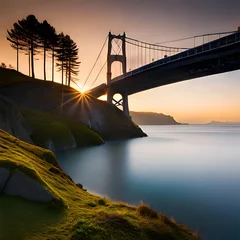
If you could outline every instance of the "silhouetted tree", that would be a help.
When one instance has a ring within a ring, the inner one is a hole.
[[[41,46],[43,48],[44,60],[43,58],[44,64],[44,80],[46,80],[46,54],[49,49],[50,51],[50,40],[51,30],[51,26],[45,19],[43,22],[39,24],[39,29],[38,33]]]
[[[79,72],[79,68],[80,62],[77,60],[79,59],[78,54],[79,49],[78,48],[76,43],[71,39],[70,38],[70,43],[69,41],[70,47],[68,53],[68,86],[70,86],[71,81],[73,82],[75,78],[73,77],[76,76],[77,76]]]
[[[57,64],[56,64],[59,70],[60,72],[61,70],[62,82],[62,86],[64,83],[64,69],[65,69],[64,65],[66,61],[65,54],[66,41],[65,37],[66,36],[62,33],[58,35],[58,46],[56,50]]]
[[[54,66],[55,52],[58,46],[58,34],[57,36],[56,31],[54,27],[52,26],[51,25],[51,29],[50,33],[49,38],[50,47],[52,51],[52,81],[54,81]]]
[[[39,47],[39,28],[40,24],[34,15],[29,15],[24,19],[20,20],[16,26],[16,28],[21,38],[21,41],[24,43],[21,45],[23,50],[28,51],[26,52],[30,51],[31,59],[31,65],[32,73],[32,77],[35,78],[34,67],[34,56],[37,52],[37,50]]]
[[[0,67],[5,68],[7,68],[7,66],[3,61],[0,66]]]
[[[34,67],[34,55],[39,53],[39,49],[43,49],[44,61],[44,80],[46,80],[46,63],[47,51],[51,50],[52,60],[52,81],[54,81],[54,61],[56,56],[57,61],[57,65],[58,69],[62,72],[62,85],[64,80],[64,72],[65,74],[66,85],[70,86],[71,81],[74,81],[74,76],[78,76],[78,70],[80,63],[78,60],[78,49],[76,43],[71,39],[69,35],[65,35],[62,33],[57,35],[54,27],[52,26],[45,20],[40,24],[34,15],[29,15],[24,19],[17,21],[19,22],[13,24],[13,28],[7,31],[7,40],[10,41],[11,47],[17,50],[17,72],[19,69],[19,51],[21,50],[25,52],[29,57],[29,76],[32,69],[32,77],[35,78]]]
[[[70,86],[70,82],[74,80],[74,76],[77,76],[79,71],[78,70],[80,63],[79,61],[78,63],[78,49],[76,43],[71,39],[69,35],[65,36],[62,32],[59,36],[59,44],[57,54],[57,58],[59,62],[57,65],[62,72],[62,85],[63,83],[63,74],[65,69],[65,75],[66,85]]]
[[[7,30],[7,39],[10,43],[10,46],[15,49],[16,49],[17,57],[17,71],[19,71],[19,51],[23,49],[26,45],[24,41],[22,39],[22,34],[19,27],[18,23],[14,23],[13,26],[13,28],[9,30]]]

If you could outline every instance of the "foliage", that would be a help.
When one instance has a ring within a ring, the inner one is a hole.
[[[70,86],[70,82],[74,80],[74,76],[78,76],[78,68],[80,64],[80,62],[78,62],[78,49],[76,43],[71,39],[69,35],[65,35],[61,33],[58,38],[59,38],[59,43],[57,51],[57,58],[58,62],[57,64],[58,68],[62,73],[62,84],[63,82],[63,74],[65,70],[65,72],[66,78],[65,76],[66,81],[66,85]]]
[[[58,35],[54,27],[52,26],[45,20],[40,23],[34,15],[28,15],[26,18],[14,23],[12,29],[7,30],[7,39],[10,43],[10,46],[17,51],[17,71],[19,71],[19,52],[22,51],[29,55],[29,70],[31,61],[32,77],[35,78],[34,67],[34,55],[38,54],[43,50],[44,60],[44,65],[43,69],[44,75],[44,80],[46,80],[46,62],[47,52],[51,50],[52,62],[52,81],[54,81],[54,72],[55,56],[58,62],[57,65],[63,73],[65,71],[66,77],[66,83],[69,87],[71,81],[75,81],[74,77],[78,75],[78,70],[80,62],[78,62],[78,48],[76,43],[71,39],[69,35],[65,35],[62,33]],[[62,85],[63,83],[63,74],[62,75]]]
[[[0,66],[0,67],[5,68],[7,68],[7,65],[6,64],[2,62]]]

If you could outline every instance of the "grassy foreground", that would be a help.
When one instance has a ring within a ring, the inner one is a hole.
[[[101,198],[88,193],[76,186],[66,174],[57,166],[53,166],[55,159],[54,155],[51,151],[23,142],[0,129],[0,167],[20,168],[25,172],[34,172],[40,182],[54,194],[59,201],[63,203],[54,207],[50,204],[43,204],[24,200],[16,197],[0,195],[0,239],[14,240],[15,239],[28,239],[41,240],[45,239],[74,240],[109,240],[114,239],[118,240],[149,239],[155,240],[159,239],[168,240],[189,240],[198,239],[197,234],[193,233],[184,225],[177,224],[165,216],[159,213],[142,203],[138,208],[121,203],[114,203],[104,198]]]

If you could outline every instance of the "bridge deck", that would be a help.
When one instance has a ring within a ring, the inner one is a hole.
[[[111,86],[114,93],[126,93],[130,95],[138,92],[157,87],[177,82],[214,74],[236,70],[240,69],[240,31],[232,34],[204,44],[169,57],[164,58],[156,61],[134,70],[113,79]],[[105,93],[107,88],[104,83],[96,88],[98,93],[99,94]],[[92,95],[97,95],[93,90]]]

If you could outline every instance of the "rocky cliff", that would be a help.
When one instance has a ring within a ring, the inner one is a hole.
[[[176,122],[174,118],[172,116],[161,114],[163,113],[145,112],[135,112],[131,111],[130,114],[132,118],[132,119],[136,124],[143,125],[177,125],[182,124],[177,122]]]
[[[32,141],[30,137],[31,132],[29,127],[27,125],[20,110],[16,104],[12,101],[0,95],[0,129],[2,129],[22,140],[26,142],[32,143]]]

